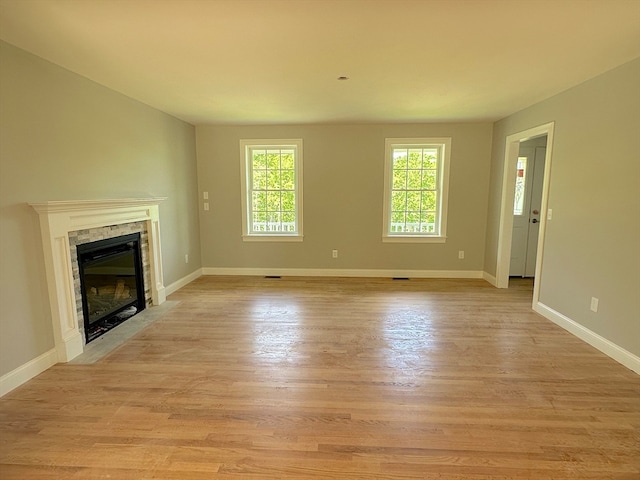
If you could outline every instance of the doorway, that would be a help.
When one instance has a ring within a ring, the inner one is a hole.
[[[535,255],[534,277],[539,280],[534,283],[533,294],[533,305],[537,304],[540,290],[540,274],[542,267],[544,248],[544,237],[548,212],[547,209],[553,140],[554,122],[519,132],[508,136],[505,143],[505,150],[502,191],[496,267],[496,287],[501,288],[508,288],[511,263],[515,194],[517,169],[521,143],[540,137],[546,136],[547,140],[544,155],[544,171],[542,175],[541,206],[538,217],[537,247]]]

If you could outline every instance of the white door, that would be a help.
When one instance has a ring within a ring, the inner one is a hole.
[[[527,251],[525,265],[525,277],[535,277],[535,272],[540,222],[540,215],[542,200],[542,194],[544,171],[545,167],[546,147],[536,147],[535,152],[531,189],[530,212],[527,245]]]
[[[522,146],[519,152],[518,162],[516,172],[516,186],[514,202],[514,210],[510,268],[509,276],[533,277],[535,273],[535,268],[539,227],[546,147]]]

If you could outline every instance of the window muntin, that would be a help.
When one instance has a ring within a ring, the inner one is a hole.
[[[293,140],[241,140],[243,183],[243,236],[247,239],[302,239],[302,139]]]
[[[384,224],[383,241],[444,241],[446,237],[446,222],[448,175],[448,159],[451,143],[449,138],[421,138],[417,139],[386,139]]]

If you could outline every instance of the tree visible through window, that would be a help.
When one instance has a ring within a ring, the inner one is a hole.
[[[243,158],[243,170],[244,182],[243,199],[245,203],[243,210],[244,236],[282,236],[301,237],[301,186],[302,140],[242,140],[241,147]]]
[[[437,238],[444,242],[446,221],[448,166],[447,158],[450,146],[450,139],[387,139],[386,146],[385,179],[385,226],[384,233],[385,241],[403,241],[400,239],[421,239],[427,241]]]

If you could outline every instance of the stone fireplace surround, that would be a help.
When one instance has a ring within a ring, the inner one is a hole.
[[[148,234],[146,221],[135,222],[81,230],[68,233],[73,277],[74,281],[74,289],[76,300],[76,310],[78,318],[78,327],[83,338],[87,338],[84,331],[84,317],[81,286],[81,282],[78,259],[77,246],[101,240],[114,238],[134,233],[140,233],[140,244],[142,265],[143,267],[144,300],[147,307],[152,305],[152,299],[150,286],[150,272],[149,253]]]
[[[117,236],[136,224],[146,231],[148,246],[148,261],[145,267],[145,289],[150,288],[152,305],[162,304],[166,299],[162,270],[160,237],[159,204],[164,198],[66,201],[53,201],[38,203],[29,203],[39,215],[50,304],[56,354],[58,362],[67,362],[84,352],[84,341],[82,319],[78,311],[77,268],[74,264],[71,251],[75,251],[78,232],[87,231],[98,232],[106,227],[113,232],[111,236]]]

